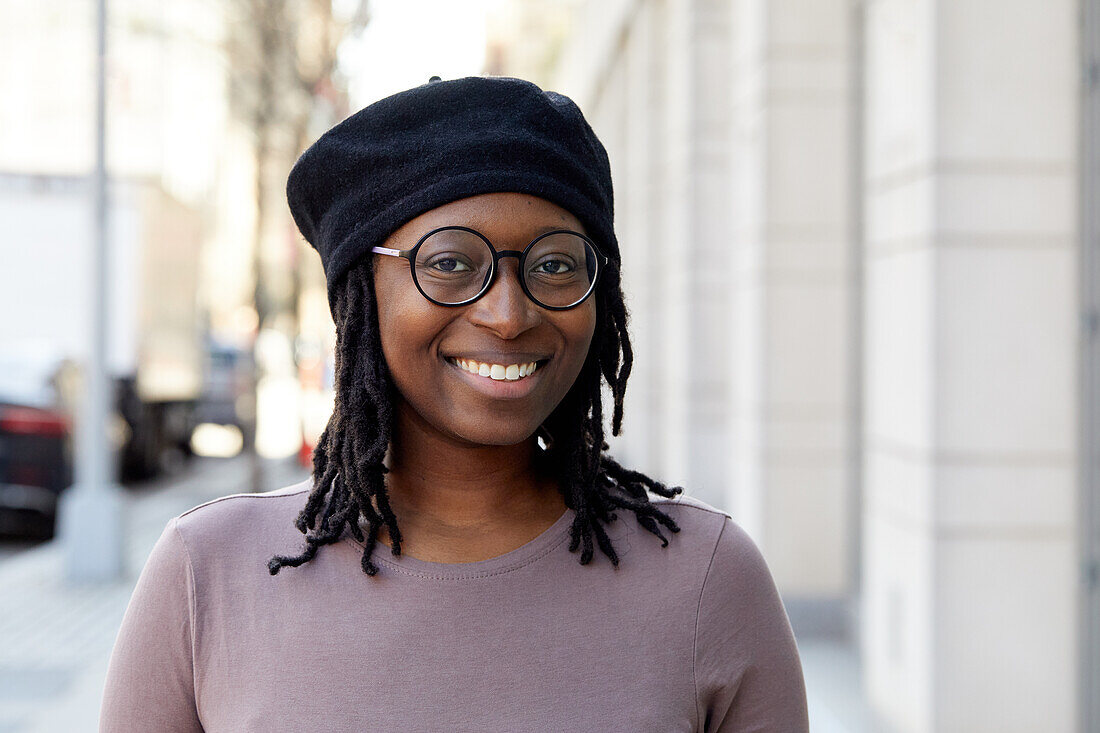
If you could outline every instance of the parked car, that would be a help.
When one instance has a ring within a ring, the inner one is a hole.
[[[58,388],[58,379],[69,365],[52,355],[41,353],[0,354],[0,534],[48,539],[53,537],[59,494],[73,483],[72,441],[72,421]]]

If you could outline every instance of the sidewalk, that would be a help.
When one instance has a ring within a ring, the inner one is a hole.
[[[877,723],[867,704],[862,687],[862,678],[857,651],[850,641],[829,638],[806,637],[797,639],[806,684],[811,733],[888,733],[888,729],[881,723]]]
[[[124,523],[127,572],[117,583],[79,588],[63,584],[63,554],[59,542],[48,542],[0,561],[0,703],[0,733],[77,733],[97,730],[98,713],[110,652],[136,580],[151,549],[170,518],[210,499],[247,490],[249,465],[247,459],[197,459],[185,474],[152,484],[126,488]],[[309,473],[291,461],[265,461],[265,490],[286,486],[305,479]]]

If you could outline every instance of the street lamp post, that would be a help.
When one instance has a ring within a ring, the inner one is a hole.
[[[90,350],[85,372],[83,403],[78,410],[77,443],[74,486],[61,494],[58,513],[58,534],[64,548],[67,579],[71,582],[103,582],[120,578],[123,569],[121,520],[122,508],[121,489],[116,485],[112,448],[108,439],[108,420],[111,398],[106,358],[108,312],[107,293],[109,252],[107,226],[106,119],[105,61],[106,57],[106,0],[97,0],[96,55],[95,167],[92,179],[94,218],[93,235],[91,305],[92,322]]]

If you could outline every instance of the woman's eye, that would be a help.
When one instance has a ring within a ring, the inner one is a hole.
[[[435,261],[430,266],[444,272],[460,272],[471,269],[466,264],[455,258],[443,258]]]
[[[568,262],[556,258],[555,260],[546,260],[540,263],[536,267],[536,271],[540,274],[562,274],[572,269]]]

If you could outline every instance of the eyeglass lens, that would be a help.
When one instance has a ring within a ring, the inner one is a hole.
[[[488,283],[495,254],[489,244],[474,233],[456,229],[446,229],[434,233],[421,243],[414,262],[414,274],[420,287],[432,299],[443,304],[457,304],[475,297]],[[539,303],[552,307],[568,307],[582,300],[592,287],[597,262],[595,250],[585,239],[574,234],[561,232],[548,235],[538,240],[528,253],[521,272],[526,288]]]

